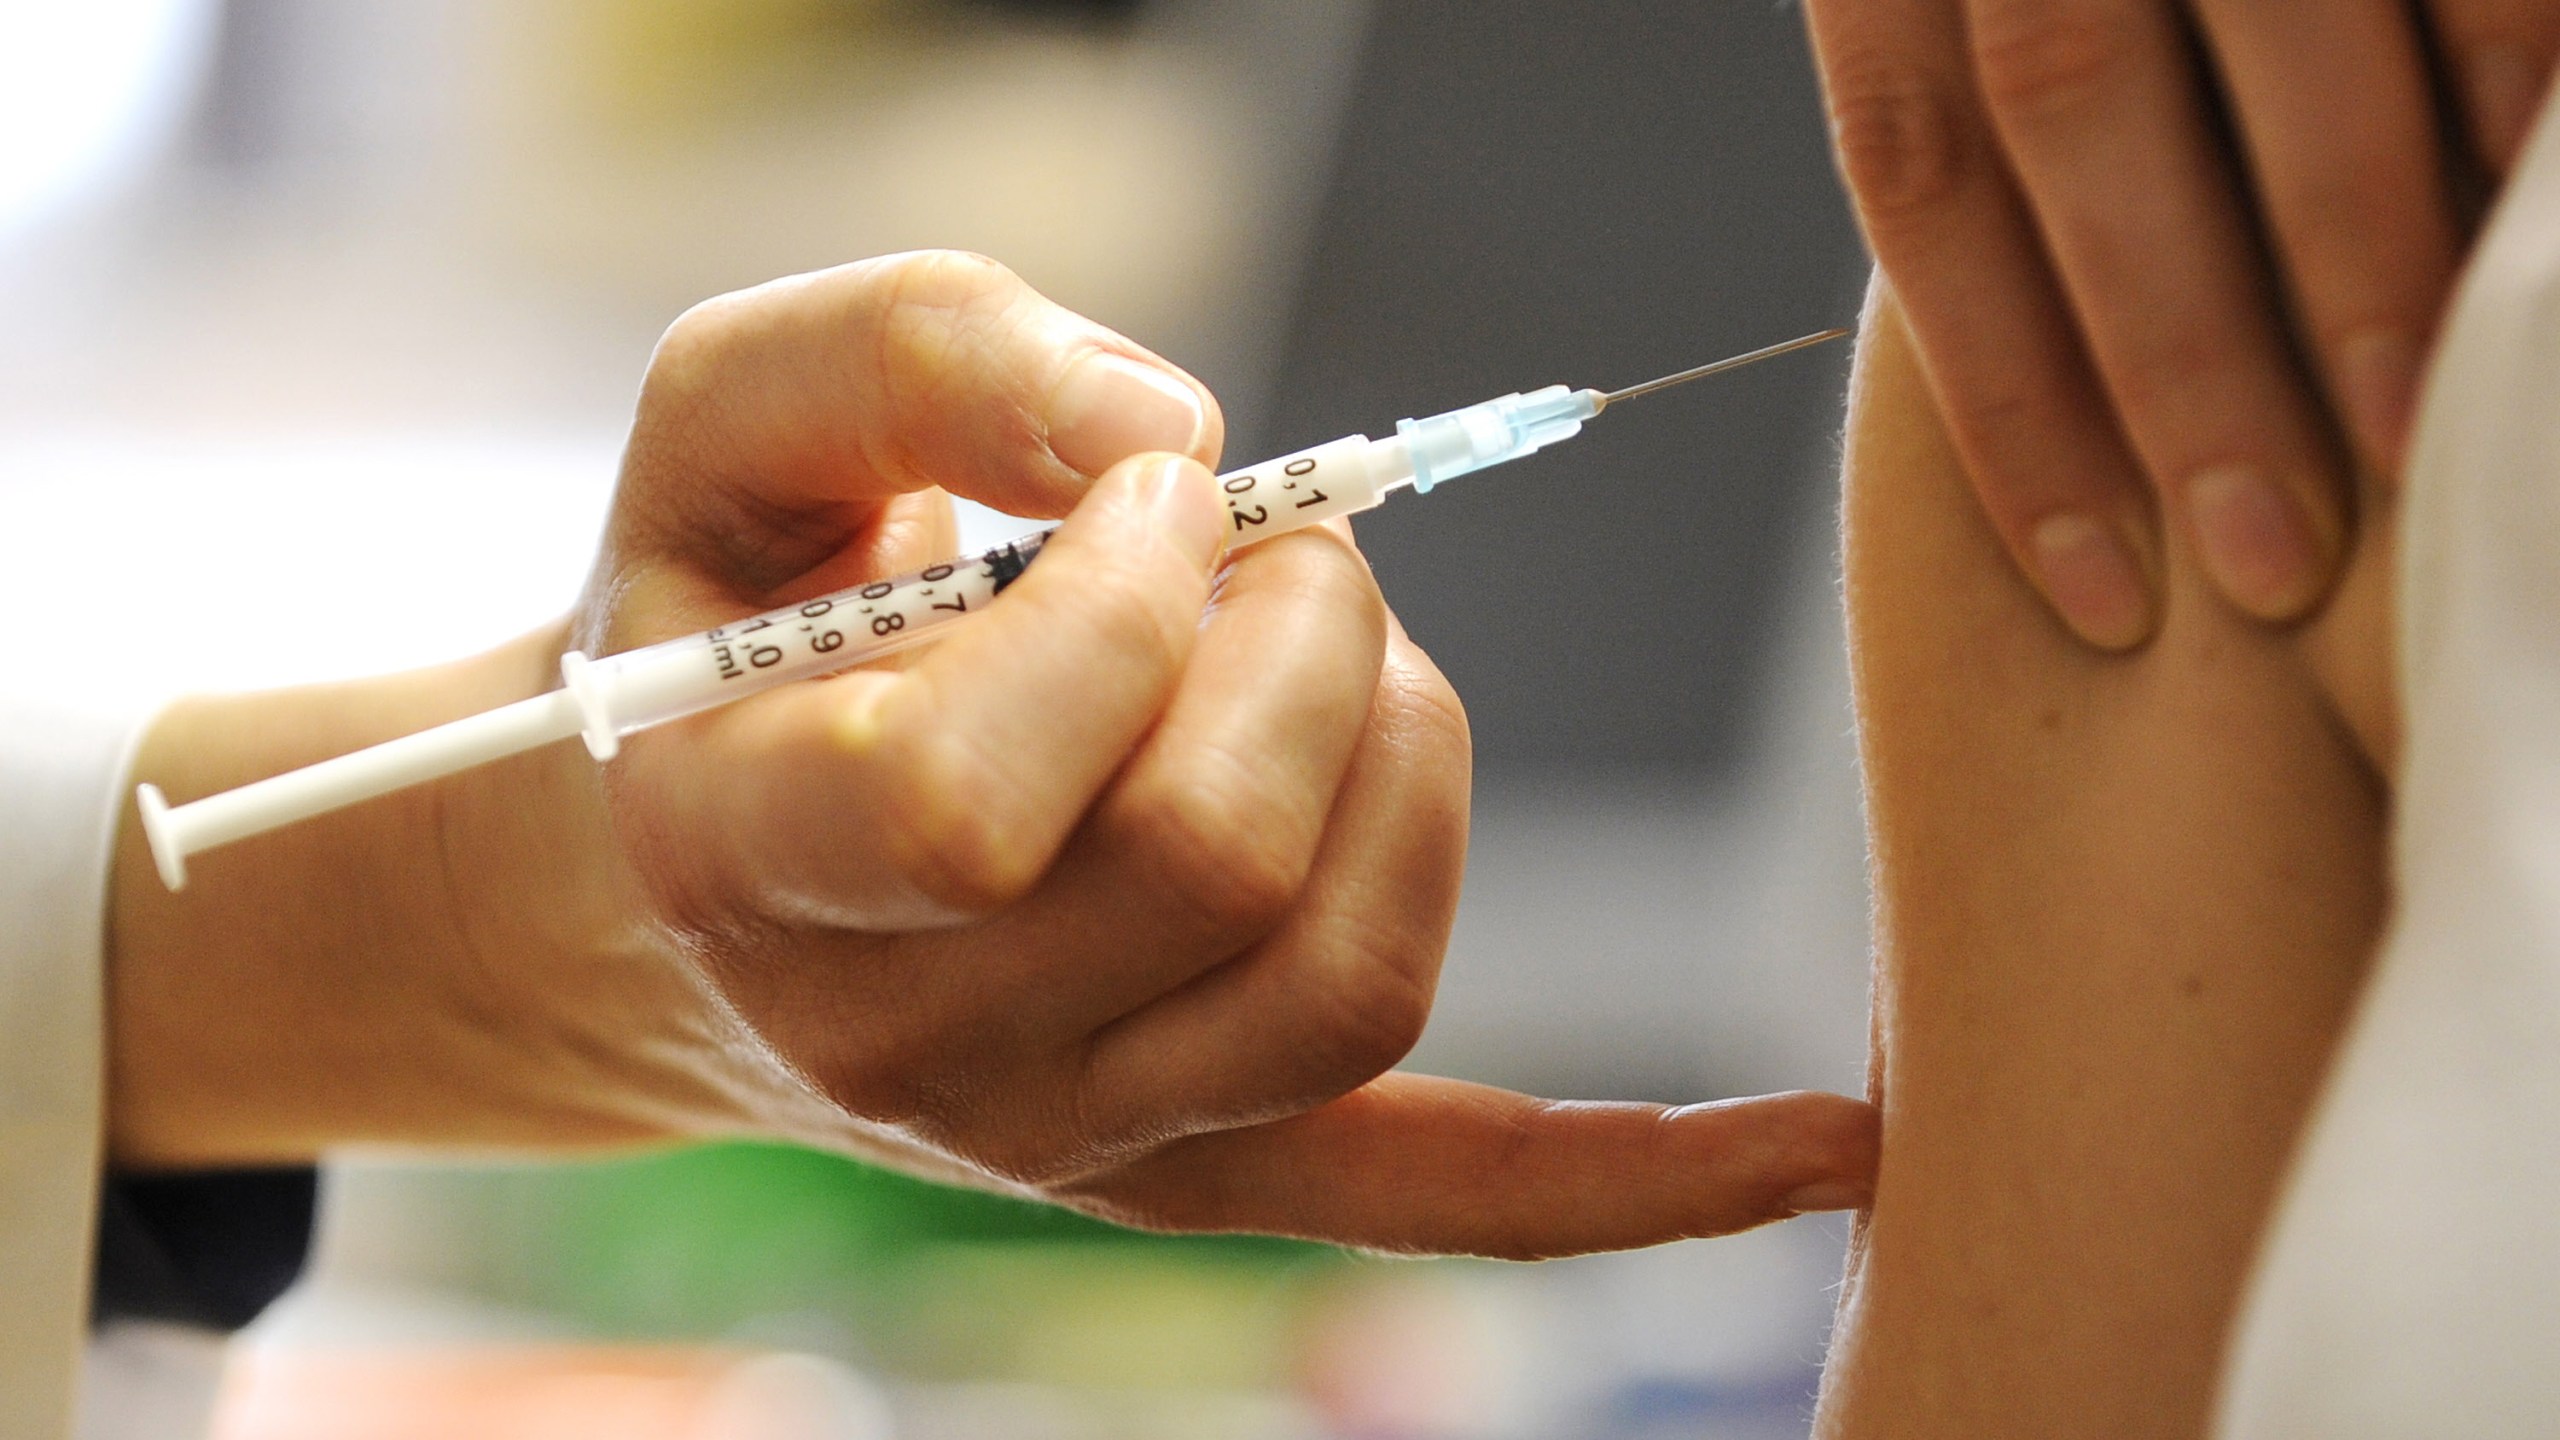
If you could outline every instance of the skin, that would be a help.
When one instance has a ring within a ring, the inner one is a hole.
[[[2479,196],[2513,165],[2560,50],[2560,5],[2550,0],[2357,0],[2317,5],[2168,0],[1813,0],[1807,5],[1843,169],[1878,260],[1895,279],[1949,433],[2004,550],[2083,640],[2117,650],[2151,639],[2171,598],[2165,560],[2172,545],[2194,555],[2223,597],[2262,620],[2299,621],[2322,603],[2351,563],[2359,471],[2398,474],[2422,372]]]
[[[1900,311],[1879,283],[1858,356],[1846,458],[1846,553],[1856,695],[1873,839],[1879,922],[1872,1086],[1888,1136],[1873,1208],[1859,1220],[1817,1432],[1826,1438],[2027,1435],[2190,1436],[2203,1433],[2225,1334],[2288,1157],[2376,945],[2385,905],[2384,834],[2396,725],[2388,655],[2393,512],[2377,492],[2324,614],[2291,632],[2251,624],[2219,602],[2197,559],[2172,537],[2159,635],[2138,655],[2106,657],[2075,642],[2010,565],[1940,418]]]
[[[709,302],[676,323],[651,363],[594,578],[571,617],[500,650],[427,673],[178,704],[148,734],[138,773],[181,800],[552,688],[565,647],[609,654],[936,561],[956,548],[944,488],[1018,514],[1068,516],[1038,563],[990,611],[898,665],[780,689],[636,736],[610,767],[558,745],[200,856],[183,895],[161,889],[133,826],[122,838],[111,900],[110,1145],[133,1168],[306,1160],[340,1144],[557,1151],[731,1135],[779,1136],[1160,1229],[1261,1230],[1394,1250],[1526,1257],[1647,1244],[1863,1202],[1874,1162],[1875,1112],[1846,1096],[1792,1095],[1687,1107],[1555,1102],[1390,1070],[1426,1020],[1463,868],[1469,760],[1464,714],[1445,681],[1392,620],[1346,528],[1311,529],[1227,557],[1215,407],[1192,380],[974,256],[929,253],[851,265]],[[1096,392],[1095,356],[1142,381]]]

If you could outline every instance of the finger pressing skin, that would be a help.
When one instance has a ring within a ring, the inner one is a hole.
[[[646,811],[679,830],[647,846],[671,900],[719,910],[742,904],[791,923],[896,930],[955,923],[1019,899],[1039,879],[1096,794],[1162,712],[1189,655],[1227,518],[1209,472],[1191,460],[1156,455],[1114,467],[995,606],[959,625],[902,671],[872,670],[776,690],[635,739],[616,785],[653,788]]]
[[[2212,132],[2204,80],[2191,65],[2178,11],[2155,0],[2093,0],[2062,7],[2036,0],[1969,0],[1968,15],[1978,81],[2131,443],[2224,596],[2258,618],[2287,621],[2306,613],[2328,590],[2344,544],[2347,492],[2318,404],[2293,359],[2257,253],[2236,179]]]
[[[683,315],[660,342],[644,384],[617,504],[617,529],[651,550],[698,560],[760,594],[826,556],[880,499],[933,484],[1015,515],[1061,516],[1104,469],[1139,452],[1166,451],[1213,463],[1222,443],[1222,421],[1206,389],[1148,351],[1048,301],[994,261],[956,252],[922,252],[876,259],[778,281],[706,302]]]
[[[1348,1092],[1395,1064],[1417,1040],[1427,1016],[1454,915],[1464,864],[1470,761],[1463,714],[1436,668],[1410,642],[1395,635],[1362,741],[1331,814],[1308,881],[1285,922],[1258,946],[1094,1035],[1079,1093],[1083,1112],[1150,1138],[1278,1118]]]
[[[1808,8],[1837,150],[1869,241],[1919,335],[1930,378],[1988,515],[2012,557],[2075,633],[2104,649],[2126,648],[2148,639],[2158,618],[2160,559],[2150,491],[2119,430],[1976,98],[1960,18],[1952,2],[1816,0]]]
[[[2511,171],[2547,98],[2560,48],[2560,9],[2544,0],[2430,0],[2425,8],[2433,23],[2446,66],[2459,93],[2464,120],[2481,159],[2500,177]]]
[[[2424,358],[2453,280],[2458,244],[2448,176],[2439,150],[2435,111],[2413,18],[2398,0],[2207,0],[2200,7],[2252,163],[2256,186],[2308,342],[2364,462],[2382,476],[2396,475],[2407,440]]]
[[[1805,1092],[1692,1106],[1550,1101],[1454,1081],[1398,1073],[1304,1115],[1270,1124],[1184,1140],[1068,1195],[1070,1203],[1121,1223],[1162,1230],[1274,1233],[1407,1254],[1457,1254],[1531,1260],[1732,1233],[1807,1211],[1860,1207],[1871,1199],[1880,1127],[1874,1106],[1842,1096]]]

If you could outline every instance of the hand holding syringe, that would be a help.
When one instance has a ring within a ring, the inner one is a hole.
[[[239,830],[588,728],[610,738],[713,698],[757,696],[630,739],[609,767],[554,743],[230,849],[182,896],[167,893],[139,824],[120,838],[109,906],[112,1145],[121,1164],[197,1166],[302,1160],[338,1145],[553,1149],[748,1136],[795,1141],[1155,1229],[1272,1233],[1409,1253],[1554,1256],[1723,1233],[1869,1196],[1880,1128],[1872,1105],[1808,1092],[1698,1105],[1562,1103],[1395,1069],[1423,1030],[1449,941],[1465,859],[1469,747],[1459,698],[1394,620],[1357,549],[1330,525],[1220,558],[1222,545],[1557,439],[1605,397],[1509,401],[1356,445],[1217,479],[1218,412],[1198,383],[978,257],[929,252],[838,267],[706,302],[673,327],[649,365],[592,579],[568,620],[432,672],[176,703],[140,738],[134,776],[213,801],[162,816],[162,858]],[[1065,517],[996,604],[1008,557],[925,567],[954,546],[941,486],[1009,513]],[[949,637],[905,662],[777,688],[926,632]],[[596,697],[541,693],[577,641]],[[349,757],[344,752],[494,705],[493,712]]]
[[[142,819],[159,876],[173,891],[185,885],[188,855],[575,735],[602,761],[615,755],[623,736],[792,681],[837,673],[933,638],[944,625],[985,609],[1037,558],[1047,537],[1043,534],[671,641],[594,660],[574,650],[564,657],[562,689],[172,808],[153,785],[137,787]],[[1609,405],[1839,337],[1834,328],[1615,392],[1554,386],[1400,424],[1391,439],[1349,436],[1221,476],[1237,547],[1373,507],[1407,485],[1424,494],[1440,482],[1519,458],[1572,436]]]

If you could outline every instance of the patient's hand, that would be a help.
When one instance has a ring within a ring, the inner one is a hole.
[[[2166,538],[2191,546],[2226,597],[2262,619],[2295,620],[2315,609],[2350,562],[2354,470],[2393,475],[2401,464],[2425,360],[2465,243],[2466,199],[2514,162],[2560,47],[2560,5],[2548,0],[2427,0],[2417,5],[2271,6],[2243,0],[2117,0],[2061,5],[1999,0],[1814,0],[1808,7],[1845,172],[1875,251],[1901,291],[1950,431],[1993,524],[2022,568],[2083,637],[2109,648],[2138,644],[2158,623]],[[2466,121],[2471,144],[2448,143],[2447,115]]]
[[[2008,562],[1933,407],[1898,311],[1881,294],[1867,324],[1852,405],[1847,481],[1848,598],[1879,897],[1875,1088],[1886,1122],[1876,1203],[1858,1232],[1820,1424],[1824,1436],[2193,1435],[2203,1429],[2223,1336],[2287,1157],[2374,945],[2384,903],[2383,840],[2396,729],[2388,650],[2393,524],[2378,495],[2347,556],[2336,601],[2308,626],[2282,633],[2252,624],[2220,603],[2190,549],[2171,537],[2158,637],[2139,654],[2107,657],[2075,642]],[[2059,448],[2036,458],[2058,468],[2083,458]]]

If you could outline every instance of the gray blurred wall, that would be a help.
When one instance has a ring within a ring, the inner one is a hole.
[[[1391,601],[1467,702],[1479,750],[1469,878],[1437,1010],[1413,1066],[1549,1093],[1675,1099],[1798,1086],[1857,1089],[1864,1059],[1868,895],[1836,586],[1835,451],[1848,349],[1840,344],[1630,405],[1569,446],[1363,518],[1359,529]],[[1263,433],[1239,437],[1237,453],[1261,453],[1549,382],[1612,388],[1852,319],[1863,253],[1830,164],[1800,14],[1792,7],[1718,0],[1646,5],[1580,0],[1375,0]]]
[[[1377,0],[1265,434],[1239,438],[1258,453],[1550,382],[1611,388],[1848,320],[1855,309],[1861,250],[1830,166],[1799,13],[1793,7],[1722,0],[1647,5],[1591,0]],[[1363,520],[1362,536],[1402,617],[1468,699],[1483,766],[1682,769],[1706,781],[1741,763],[1754,687],[1765,679],[1789,532],[1804,505],[1823,503],[1847,347],[1837,346],[1628,406],[1568,448]]]

